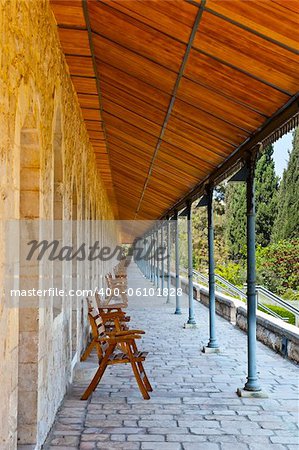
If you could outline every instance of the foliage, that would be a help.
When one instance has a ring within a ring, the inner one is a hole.
[[[283,174],[279,192],[278,203],[278,214],[274,225],[272,241],[277,242],[282,239],[295,238],[299,236],[299,129],[297,128],[293,135],[293,143],[288,165]]]
[[[287,323],[294,325],[295,325],[295,315],[284,308],[280,306],[272,305],[267,304],[266,307],[270,309],[274,312],[278,314],[282,318],[287,318],[289,319]],[[261,307],[259,305],[258,309],[263,312],[265,312],[265,310]]]
[[[257,252],[257,268],[263,284],[270,290],[277,294],[282,295],[286,293],[286,289],[289,292],[294,291],[293,298],[296,298],[296,291],[299,285],[299,239],[292,240],[285,240],[269,245],[266,249],[259,248]]]
[[[275,175],[275,166],[273,158],[273,146],[271,145],[261,154],[257,162],[255,174],[256,184],[256,241],[258,245],[265,247],[270,243],[274,222],[277,215],[278,185],[279,178]]]
[[[278,178],[275,174],[275,170],[273,158],[273,146],[268,146],[264,152],[258,157],[255,174],[256,217],[256,243],[264,247],[270,243],[273,225],[277,214],[277,200]],[[227,188],[226,193],[226,242],[229,249],[229,255],[232,260],[238,260],[245,257],[246,249],[246,188],[245,183],[230,183]]]
[[[207,217],[207,208],[193,208],[193,266],[198,270],[202,272],[207,272],[208,266],[208,237],[207,228],[208,224]],[[224,201],[225,195],[225,185],[221,185],[214,189],[213,201],[214,215],[214,247],[215,261],[216,265],[227,259],[227,250],[224,238],[225,216],[225,205]]]
[[[239,260],[245,256],[246,248],[246,188],[244,183],[231,183],[227,185],[226,194],[226,215],[225,238],[226,244],[229,250],[229,256],[231,260]]]
[[[237,262],[235,262],[230,261],[225,264],[221,265],[218,265],[215,271],[216,273],[224,278],[228,281],[236,286],[241,287],[243,287],[244,284],[246,279],[246,270],[245,266],[243,262],[235,263]]]

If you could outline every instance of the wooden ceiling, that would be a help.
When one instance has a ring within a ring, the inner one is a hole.
[[[285,0],[208,0],[204,2],[179,0],[85,0],[51,0],[51,5],[58,25],[60,38],[97,160],[99,169],[119,218],[123,220],[159,218],[175,203],[215,171],[249,138],[298,93],[299,77],[299,1]]]

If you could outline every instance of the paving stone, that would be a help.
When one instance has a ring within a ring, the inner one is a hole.
[[[155,427],[153,428],[148,428],[147,430],[149,434],[160,434],[164,435],[168,433],[181,434],[186,434],[188,433],[188,429],[186,427],[182,427],[164,428]]]
[[[122,442],[126,441],[126,435],[117,434],[114,434],[110,435],[111,442],[112,441]]]
[[[138,422],[138,426],[147,428],[148,427],[152,428],[155,427],[160,427],[169,428],[177,426],[177,421],[173,420],[149,420],[141,420]],[[188,426],[186,425],[181,425],[184,426]],[[190,426],[190,421],[189,424]]]
[[[165,441],[165,436],[161,435],[156,435],[150,434],[152,435],[145,434],[141,434],[143,435],[128,435],[127,440],[130,441],[149,442],[161,442]],[[160,444],[159,445],[160,447]]]
[[[77,447],[81,450],[92,450],[96,449],[96,442],[94,441],[92,442],[81,442],[79,447]]]
[[[189,428],[191,432],[197,435],[219,435],[224,434],[226,433],[222,430],[224,429],[216,428],[206,428],[205,426],[197,427],[195,426],[194,428],[193,426]],[[235,428],[233,432],[233,429],[231,432],[226,430],[227,432],[227,434],[233,434],[236,432]]]
[[[64,436],[58,436],[54,438],[50,441],[51,446],[70,446],[70,447],[78,445],[79,441],[79,440],[78,436],[62,435]]]
[[[283,436],[280,435],[276,436],[272,436],[270,437],[270,441],[274,444],[278,443],[283,444],[294,444],[299,446],[299,440],[298,436],[292,435],[294,436],[288,435],[290,436]]]
[[[112,420],[102,419],[92,419],[88,418],[85,422],[85,427],[93,427],[91,428],[98,427],[96,428],[105,427],[120,427],[123,425],[123,421],[122,418]]]
[[[110,442],[106,444],[100,443],[97,444],[97,448],[103,450],[138,450],[140,449],[140,445],[139,443],[125,442],[119,443],[121,442]]]
[[[262,450],[266,449],[273,450],[285,450],[286,447],[284,445],[276,444],[251,444],[253,445],[249,445],[249,449],[252,450]]]
[[[157,443],[158,442],[143,442],[141,445],[141,449],[144,450],[181,450],[181,446],[179,443],[165,442],[159,442],[158,446]]]
[[[209,437],[201,435],[185,434],[171,434],[166,436],[166,440],[170,442],[185,442],[187,443],[206,442],[208,438]]]
[[[203,420],[196,420],[193,419],[189,420],[178,420],[178,425],[181,427],[191,427],[189,426],[196,427],[215,428],[220,428],[220,422],[215,420],[211,421]]]
[[[106,434],[102,434],[98,433],[96,434],[82,434],[81,438],[81,442],[102,441],[100,442],[106,441],[110,439],[110,435]]]
[[[199,444],[186,443],[182,443],[183,447],[184,450],[219,450],[219,448],[220,448],[218,444],[205,442],[205,443],[199,445]]]
[[[221,450],[248,450],[248,446],[247,444],[243,444],[239,443],[231,445],[233,444],[229,443],[223,443],[221,442],[220,446]]]

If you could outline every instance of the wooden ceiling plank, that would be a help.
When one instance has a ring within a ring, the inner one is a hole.
[[[148,103],[166,112],[170,99],[170,95],[154,86],[150,83],[151,79],[149,78],[145,81],[131,74],[126,73],[123,69],[123,67],[114,67],[106,63],[100,62],[99,66],[101,74],[101,80],[105,83],[109,84],[114,87],[137,98],[142,94],[142,99]]]
[[[201,110],[205,110],[210,114],[248,133],[250,133],[254,131],[265,118],[260,114],[235,103],[218,94],[217,92],[208,92],[205,88],[201,89],[197,84],[190,79],[184,78],[182,81],[181,87],[178,93],[178,98],[193,106],[199,106]],[[203,96],[202,94],[203,90],[205,91]]]
[[[193,47],[223,61],[232,66],[237,70],[245,73],[249,76],[282,92],[292,94],[296,92],[298,88],[298,59],[291,53],[244,30],[241,30],[234,25],[224,21],[220,18],[204,12],[200,33],[196,36]]]
[[[97,89],[95,79],[88,78],[84,78],[73,76],[71,76],[72,81],[77,93],[96,94],[97,94]]]
[[[50,0],[51,7],[54,13],[55,17],[57,23],[61,25],[65,25],[77,27],[85,27],[85,22],[81,2],[72,2],[72,3],[68,0]]]
[[[189,38],[191,28],[194,20],[194,16],[196,12],[195,8],[182,2],[178,2],[175,0],[167,3],[167,8],[163,8],[164,4],[159,0],[153,0],[150,2],[137,2],[133,0],[117,1],[104,0],[103,3],[107,4],[133,18],[146,24],[153,28],[181,41],[187,43]],[[155,3],[157,3],[157,8],[153,8]]]
[[[83,57],[71,55],[66,55],[66,60],[70,70],[71,75],[76,75],[90,77],[94,77],[94,73],[91,56]]]
[[[166,92],[170,92],[175,81],[176,73],[167,69],[155,62],[151,61],[124,48],[117,44],[97,35],[95,35],[94,42],[97,62],[102,62],[107,63],[115,67],[122,67],[122,70],[130,75],[134,76],[145,82],[150,79],[152,85]]]
[[[98,35],[106,38],[137,54],[176,72],[178,71],[185,51],[185,45],[177,41],[139,21],[114,9],[101,2],[89,2],[89,6],[92,30]]]
[[[103,105],[104,107],[103,114],[107,114],[112,115],[130,124],[134,125],[138,128],[149,133],[158,138],[160,133],[161,128],[161,124],[159,125],[143,116],[140,115],[133,112],[128,109],[121,106],[116,103],[110,101],[103,98]],[[125,120],[123,119],[125,116]]]
[[[256,34],[260,37],[267,40],[292,52],[298,51],[299,37],[292,31],[298,26],[299,20],[299,10],[297,1],[297,9],[293,10],[293,14],[290,14],[288,10],[282,7],[277,3],[275,6],[273,2],[260,2],[257,4],[253,2],[238,2],[236,5],[235,1],[229,0],[222,2],[208,0],[206,4],[206,10],[213,14],[219,14],[223,19],[232,21],[235,25],[252,33]]]
[[[91,52],[90,50],[87,31],[81,30],[74,30],[59,28],[58,31],[62,47],[65,53],[69,54],[73,54],[87,56],[91,56]]]
[[[145,118],[150,116],[150,120],[161,125],[165,116],[165,111],[157,108],[148,102],[144,101],[143,97],[143,93],[141,91],[139,97],[137,97],[128,92],[123,91],[119,89],[108,83],[102,82],[103,94],[103,101],[107,100],[120,106]]]
[[[284,102],[288,101],[290,95],[281,92],[255,79],[251,79],[247,74],[239,71],[225,62],[210,55],[193,49],[190,54],[189,63],[186,68],[185,77],[196,82],[197,84],[196,88],[200,91],[200,95],[204,96],[206,91],[211,96],[215,94],[222,97],[223,102],[235,105],[236,109],[240,107],[260,114],[268,115],[267,109],[267,105],[271,106],[271,99],[277,104],[277,108]],[[271,108],[269,112],[273,112]]]

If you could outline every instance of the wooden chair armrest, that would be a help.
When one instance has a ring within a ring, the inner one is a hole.
[[[144,334],[146,333],[142,330],[130,329],[131,330],[114,331],[107,333],[108,334],[112,336],[112,337],[117,336],[127,335],[132,334]]]
[[[120,312],[125,312],[124,309],[127,305],[123,304],[122,303],[120,307],[118,303],[116,307],[112,305],[103,306],[98,308],[99,309],[99,313],[103,312],[104,314],[106,309],[107,312],[115,312],[113,311]]]
[[[114,343],[112,344],[124,342],[131,343],[135,340],[137,339],[141,339],[141,336],[137,334],[129,334],[131,335],[121,336],[114,336],[110,337],[100,338],[96,341],[101,342]]]
[[[100,311],[103,310],[114,310],[121,311],[121,310],[124,305],[125,304],[116,304],[116,306],[114,305],[103,305],[98,308]]]
[[[103,320],[105,320],[117,318],[124,319],[125,315],[125,313],[121,311],[116,311],[118,312],[114,312],[102,313],[101,316]]]

